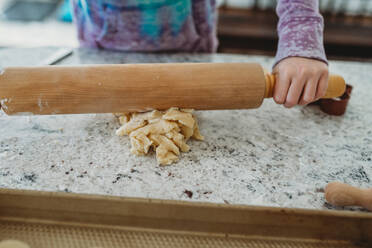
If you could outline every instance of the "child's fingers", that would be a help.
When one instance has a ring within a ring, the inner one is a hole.
[[[274,100],[277,104],[281,104],[285,103],[286,99],[286,98],[290,84],[290,78],[289,73],[285,72],[279,75],[278,73],[277,81],[274,88]]]
[[[304,87],[305,81],[306,79],[302,78],[304,77],[300,77],[298,78],[292,78],[292,79],[288,92],[284,106],[288,108],[295,106],[298,103]]]
[[[305,105],[315,100],[316,93],[319,80],[319,77],[311,77],[306,83],[304,87],[303,92],[301,98],[299,102],[300,105]]]
[[[317,89],[315,98],[318,99],[319,99],[325,95],[328,87],[328,80],[329,76],[328,73],[325,73],[320,77]]]

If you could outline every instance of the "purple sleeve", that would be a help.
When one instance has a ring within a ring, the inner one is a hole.
[[[274,65],[285,58],[294,56],[310,58],[316,59],[327,63],[323,42],[323,29],[324,25],[323,18],[319,12],[318,0],[279,0],[276,11],[279,18],[278,29],[279,42]]]

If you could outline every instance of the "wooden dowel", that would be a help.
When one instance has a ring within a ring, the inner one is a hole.
[[[327,201],[333,205],[338,206],[360,206],[372,211],[372,188],[366,189],[362,189],[338,182],[332,182],[327,185],[325,189],[325,197]]]

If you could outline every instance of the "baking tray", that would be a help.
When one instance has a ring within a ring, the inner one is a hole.
[[[209,247],[214,248],[223,247],[292,248],[329,248],[334,247],[341,248],[372,247],[372,214],[356,212],[311,210],[283,208],[200,203],[165,200],[130,198],[66,193],[0,189],[0,240],[9,239],[21,240],[29,244],[31,248],[47,248],[123,247]]]

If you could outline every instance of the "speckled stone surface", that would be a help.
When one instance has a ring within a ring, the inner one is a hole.
[[[361,187],[372,187],[372,63],[342,62],[330,61],[330,71],[343,75],[354,88],[347,113],[341,117],[328,116],[320,111],[317,106],[286,108],[275,104],[272,100],[265,100],[261,108],[252,110],[214,111],[197,112],[202,133],[206,138],[204,142],[191,141],[191,152],[182,154],[180,162],[166,167],[159,167],[153,154],[142,157],[131,156],[129,137],[117,137],[114,132],[120,125],[112,115],[85,115],[10,117],[0,113],[0,187],[9,188],[100,194],[136,197],[144,197],[238,204],[276,206],[322,209],[333,208],[325,202],[322,191],[327,182],[337,180]],[[268,57],[227,55],[171,55],[157,54],[147,55],[97,51],[93,50],[75,50],[74,54],[60,63],[65,64],[159,62],[197,62],[201,61],[216,62],[257,62],[269,69],[273,59]],[[37,64],[57,49],[51,48],[0,50],[0,66]],[[185,190],[193,192],[188,195]]]

